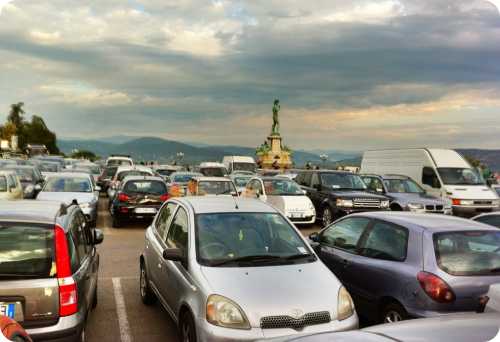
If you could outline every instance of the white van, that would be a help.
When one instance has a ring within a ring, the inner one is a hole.
[[[248,172],[255,173],[257,168],[256,164],[253,158],[248,156],[224,156],[223,163],[229,173],[233,173],[237,171],[243,171]]]
[[[106,161],[106,166],[132,166],[135,164],[130,156],[114,155],[109,156]]]
[[[397,174],[409,176],[422,186],[429,194],[450,199],[452,203],[454,215],[469,216],[498,210],[500,202],[498,195],[487,186],[484,180],[459,153],[453,150],[445,149],[422,149],[404,149],[369,151],[364,153],[361,166],[361,173],[370,173],[382,175]]]

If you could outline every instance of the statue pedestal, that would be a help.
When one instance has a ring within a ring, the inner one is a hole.
[[[292,167],[291,152],[282,150],[282,137],[278,134],[272,134],[267,137],[268,146],[266,151],[261,151],[257,153],[260,166],[264,169],[286,169]]]

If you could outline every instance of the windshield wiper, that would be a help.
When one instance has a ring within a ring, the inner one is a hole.
[[[272,261],[285,259],[283,257],[275,255],[249,255],[247,256],[246,256],[235,258],[228,259],[220,261],[216,261],[211,263],[211,266],[219,266],[227,264],[242,262],[251,262],[256,261],[260,262],[265,261]]]
[[[309,258],[314,257],[314,255],[310,253],[305,253],[307,254],[296,254],[284,257],[283,258],[283,259],[288,260],[293,260],[305,258]]]

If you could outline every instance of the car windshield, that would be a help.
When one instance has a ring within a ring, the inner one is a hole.
[[[243,177],[239,176],[241,177],[234,177],[233,180],[236,185],[236,186],[240,187],[244,187],[246,186],[248,182],[252,177]]]
[[[19,178],[22,182],[33,182],[35,178],[35,174],[33,170],[34,169],[26,168],[11,168],[11,170],[15,171]]]
[[[211,177],[222,177],[226,175],[226,171],[225,168],[219,167],[209,167],[207,168],[200,168],[200,174],[201,172],[204,176]]]
[[[128,181],[124,187],[123,191],[128,194],[144,194],[161,195],[167,193],[167,189],[164,183],[160,181],[148,180],[139,180],[135,181]]]
[[[463,276],[500,274],[500,231],[461,231],[459,232],[454,232],[438,233],[434,234],[434,246],[438,265],[444,271],[452,275]]]
[[[437,168],[438,172],[444,184],[449,185],[484,185],[485,183],[484,179],[474,170],[469,168]]]
[[[322,184],[328,187],[335,189],[358,190],[365,190],[366,186],[359,176],[354,174],[346,173],[321,173],[321,180]]]
[[[22,224],[0,223],[0,279],[44,278],[55,276],[55,269],[53,266],[54,244],[53,239],[53,230],[39,226],[33,226]]]
[[[256,166],[254,163],[240,162],[235,162],[232,164],[233,168],[233,172],[238,171],[242,171],[255,172],[256,168]]]
[[[6,192],[7,190],[7,181],[5,176],[0,176],[0,192]]]
[[[419,185],[412,180],[408,179],[390,179],[388,180],[384,180],[385,186],[386,186],[389,193],[415,193],[420,194],[425,192]]]
[[[269,261],[280,263],[285,262],[292,258],[311,257],[310,248],[305,244],[296,231],[280,214],[274,213],[212,213],[208,214],[198,214],[196,218],[196,245],[198,261],[203,265],[212,266],[224,265],[229,266],[269,265]]]
[[[38,166],[39,170],[43,172],[58,172],[59,168],[59,164],[55,163],[40,163]]]
[[[121,172],[117,175],[117,179],[118,181],[122,181],[125,177],[130,176],[151,176],[151,173],[146,171],[132,170],[128,170],[130,171],[125,171]]]
[[[115,167],[107,167],[105,173],[107,177],[114,177],[115,173],[116,174],[117,169],[116,165]]]
[[[236,193],[236,189],[231,181],[200,181],[198,184],[198,195],[220,195],[227,194]]]
[[[196,174],[192,173],[194,174],[174,174],[171,178],[173,183],[187,183],[193,178],[197,176],[204,176],[200,174]]]
[[[74,166],[79,169],[84,169],[88,171],[90,173],[94,175],[99,175],[101,171],[99,167],[96,165],[82,164],[78,164]]]
[[[43,192],[86,192],[84,193],[92,192],[92,187],[89,179],[80,177],[50,177],[47,181],[44,187]]]
[[[156,169],[156,172],[161,175],[164,176],[169,176],[174,172],[173,170],[163,169]]]
[[[285,179],[276,178],[271,180],[263,180],[264,187],[265,189],[266,195],[275,196],[291,196],[304,195],[303,191],[298,184],[291,180]]]
[[[132,165],[132,163],[130,160],[126,159],[112,159],[107,162],[108,167],[109,166],[123,166]]]

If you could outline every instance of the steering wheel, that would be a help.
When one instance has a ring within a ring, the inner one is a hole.
[[[230,251],[228,247],[222,243],[218,242],[211,242],[201,247],[201,254],[204,255],[210,256],[212,258],[218,258],[223,257],[229,254]]]

